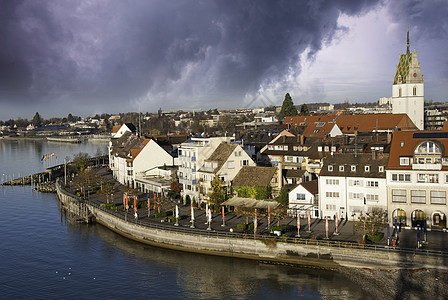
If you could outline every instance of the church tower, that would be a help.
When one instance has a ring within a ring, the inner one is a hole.
[[[417,59],[417,51],[410,52],[409,34],[409,30],[408,28],[407,37],[407,49],[406,54],[400,54],[399,59],[399,63],[397,66],[392,88],[392,113],[406,113],[420,131],[424,129],[424,87],[423,76],[420,70],[420,64]]]

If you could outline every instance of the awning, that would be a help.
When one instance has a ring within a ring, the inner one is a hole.
[[[279,203],[275,201],[255,200],[257,199],[249,198],[234,197],[222,203],[221,205],[226,206],[243,207],[250,208],[254,208],[267,209],[269,206],[272,210],[273,209],[277,208],[279,205]]]

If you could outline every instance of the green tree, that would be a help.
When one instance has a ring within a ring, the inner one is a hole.
[[[279,116],[279,119],[282,119],[287,116],[297,116],[298,114],[297,110],[295,106],[289,93],[286,93]]]
[[[226,191],[224,186],[223,188],[223,183],[221,179],[220,180],[218,176],[215,176],[211,183],[212,192],[208,194],[210,204],[215,206],[215,208],[220,206],[226,199]]]
[[[78,172],[81,172],[85,170],[90,163],[90,158],[89,154],[80,152],[80,153],[74,155],[73,164]]]
[[[35,127],[40,127],[42,124],[42,119],[38,112],[36,112],[33,118],[33,123]]]
[[[282,189],[280,194],[275,200],[279,203],[286,206],[289,204],[289,195],[287,190],[286,189]]]
[[[300,115],[304,116],[308,116],[309,115],[309,111],[307,105],[305,104],[304,103],[301,107],[300,111]]]
[[[71,113],[69,113],[67,117],[67,121],[70,122],[74,122],[75,120],[75,119]]]

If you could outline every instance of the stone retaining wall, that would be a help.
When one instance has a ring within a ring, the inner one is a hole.
[[[97,222],[125,237],[144,243],[160,247],[191,252],[224,256],[244,258],[271,262],[296,264],[321,267],[325,268],[348,267],[377,268],[430,268],[448,270],[448,256],[418,254],[414,252],[395,251],[384,248],[377,248],[377,250],[367,249],[346,248],[339,246],[310,245],[299,243],[288,243],[270,239],[258,239],[240,238],[232,236],[227,237],[215,236],[209,232],[203,235],[186,233],[179,230],[165,230],[161,228],[153,228],[124,220],[92,204],[86,203],[88,213],[94,216]],[[82,203],[75,197],[61,191],[58,184],[58,197],[65,207],[73,213],[81,210]]]

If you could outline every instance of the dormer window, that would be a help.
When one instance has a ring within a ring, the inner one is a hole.
[[[405,144],[405,142],[404,141],[400,141],[400,147],[403,148]]]
[[[333,172],[333,165],[328,165],[328,170],[329,172]]]
[[[384,166],[379,166],[378,169],[379,172],[384,172]]]
[[[325,146],[324,150],[325,152],[329,152],[329,146]]]
[[[410,157],[400,157],[400,166],[409,166],[410,161],[409,158]]]
[[[339,170],[340,172],[344,172],[344,166],[342,165],[343,166],[339,166]]]
[[[365,166],[364,168],[365,172],[370,172],[370,166]]]
[[[318,152],[322,152],[322,146],[318,146]]]
[[[351,170],[352,172],[356,172],[356,165],[351,165]]]

